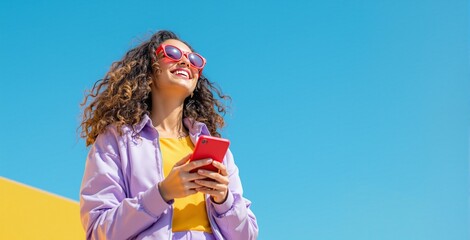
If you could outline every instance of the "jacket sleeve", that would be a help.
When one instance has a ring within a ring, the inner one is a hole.
[[[258,233],[258,227],[256,218],[254,214],[250,209],[251,202],[243,197],[243,191],[238,172],[238,167],[235,165],[232,154],[229,149],[225,162],[228,170],[229,178],[229,192],[226,201],[220,205],[212,202],[210,207],[213,209],[212,214],[221,232],[226,239],[257,239]]]
[[[163,212],[169,208],[169,203],[165,202],[161,196],[158,189],[158,185],[154,186],[132,198],[126,196],[126,185],[124,181],[119,153],[117,139],[108,135],[108,137],[103,136],[98,138],[89,153],[86,164],[80,192],[80,211],[82,224],[86,232],[87,239],[127,239],[132,237],[139,233],[157,221]]]

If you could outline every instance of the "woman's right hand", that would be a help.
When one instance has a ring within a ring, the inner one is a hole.
[[[191,154],[189,154],[174,165],[172,169],[166,178],[162,182],[158,183],[160,193],[165,201],[167,202],[173,199],[185,197],[194,194],[198,192],[196,189],[202,187],[194,182],[194,180],[202,179],[206,178],[195,172],[190,174],[190,171],[199,167],[213,163],[211,159],[206,159],[188,162]]]

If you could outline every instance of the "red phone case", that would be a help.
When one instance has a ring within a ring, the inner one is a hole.
[[[215,161],[222,162],[228,149],[230,142],[226,139],[209,136],[201,135],[198,140],[196,144],[195,149],[191,157],[191,161],[195,160],[199,160],[209,158],[213,159]],[[219,170],[211,164],[204,166],[200,168],[204,169],[217,172]],[[197,171],[197,169],[190,171],[193,172]]]

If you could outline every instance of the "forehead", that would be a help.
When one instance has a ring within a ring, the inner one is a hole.
[[[182,50],[186,52],[192,52],[190,48],[185,44],[182,42],[178,40],[172,39],[167,39],[169,40],[165,40],[162,44],[167,44],[175,46]]]

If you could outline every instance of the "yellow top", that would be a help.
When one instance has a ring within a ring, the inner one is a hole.
[[[212,233],[206,210],[204,194],[202,193],[197,193],[183,198],[174,199],[174,203],[173,206],[174,210],[172,224],[172,231],[174,232],[194,230],[195,231],[202,231]],[[193,152],[194,146],[191,140],[189,137],[179,139],[177,138],[160,138],[160,144],[163,161],[163,170],[165,178],[168,175],[175,163],[179,161],[187,155]]]

